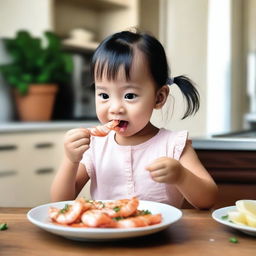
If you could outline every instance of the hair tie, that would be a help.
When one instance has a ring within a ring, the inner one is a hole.
[[[170,85],[172,85],[174,82],[175,77],[169,77],[167,80],[167,84]]]

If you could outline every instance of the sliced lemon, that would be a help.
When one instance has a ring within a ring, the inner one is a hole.
[[[233,212],[229,212],[228,215],[228,219],[234,223],[243,225],[247,225],[247,221],[246,216],[245,214],[237,211],[231,211]]]
[[[251,227],[255,227],[256,229],[256,217],[254,217],[251,215],[245,215],[247,223],[247,225]]]
[[[238,211],[247,215],[249,215],[253,217],[254,218],[256,218],[256,200],[240,200],[236,202],[236,207]]]

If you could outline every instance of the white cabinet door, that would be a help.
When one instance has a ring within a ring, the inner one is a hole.
[[[63,157],[63,139],[65,131],[60,131],[40,132],[8,133],[0,134],[0,206],[10,206],[31,207],[50,202],[50,187],[53,179],[58,169],[60,163]],[[83,196],[86,198],[90,199],[89,188],[89,183],[81,192],[79,196]]]

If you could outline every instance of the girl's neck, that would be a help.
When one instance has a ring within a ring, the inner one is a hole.
[[[118,144],[121,145],[128,146],[128,145],[132,146],[140,144],[150,139],[156,135],[158,133],[159,129],[159,128],[156,127],[149,122],[142,130],[135,134],[131,136],[125,137],[127,136],[121,136],[118,134],[115,135],[115,139]]]

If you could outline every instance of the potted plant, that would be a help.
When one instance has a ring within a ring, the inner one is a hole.
[[[44,32],[44,38],[33,37],[28,31],[17,31],[15,38],[4,39],[4,41],[7,52],[10,54],[11,62],[4,65],[0,65],[0,71],[7,82],[14,90],[15,99],[17,107],[17,110],[21,120],[26,121],[44,121],[50,119],[56,93],[58,89],[58,85],[65,83],[70,80],[70,75],[73,68],[72,60],[70,56],[62,51],[60,38],[52,32]]]

